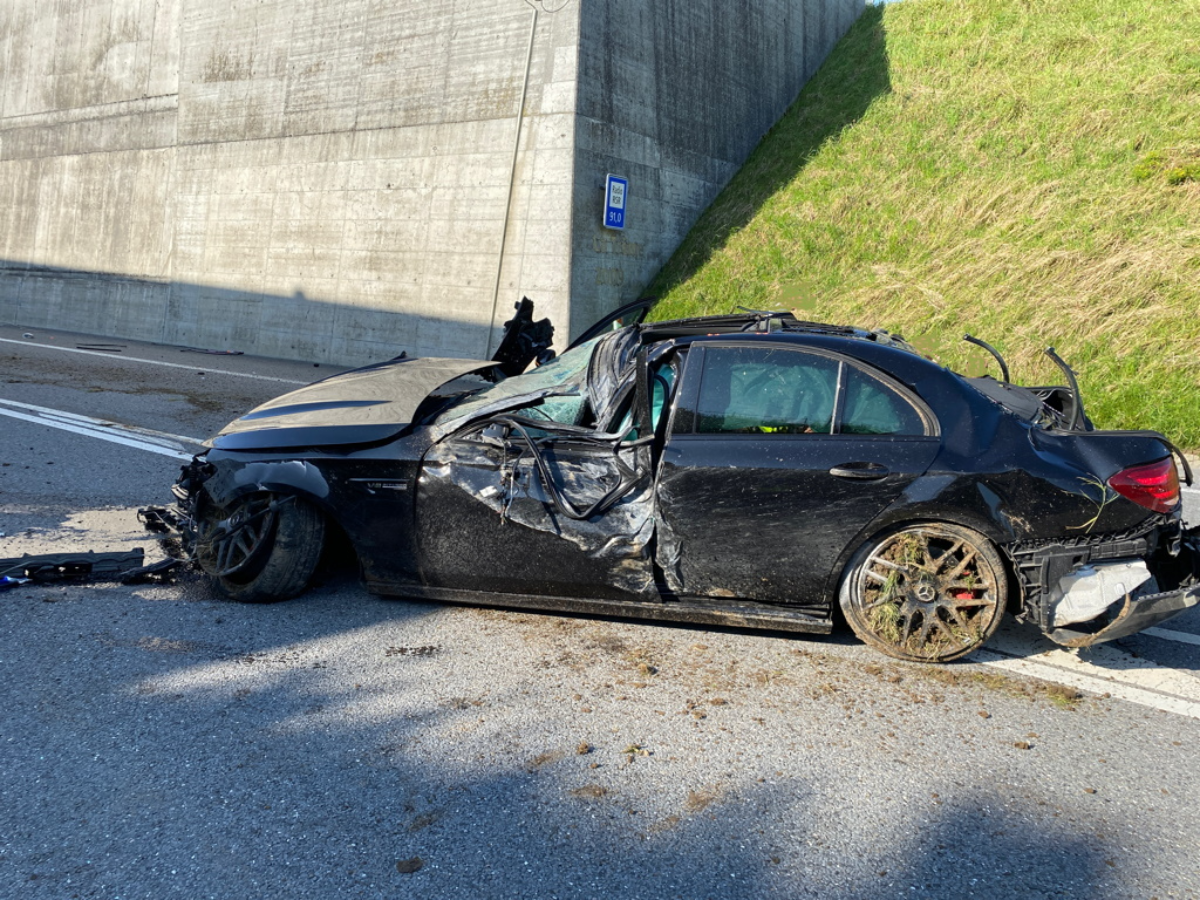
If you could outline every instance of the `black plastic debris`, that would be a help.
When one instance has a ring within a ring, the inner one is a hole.
[[[166,507],[147,507],[138,510],[138,517],[146,530],[154,533],[168,535],[178,533],[180,524],[178,515]]]
[[[190,520],[176,508],[158,507],[147,507],[138,510],[138,517],[146,531],[156,535],[161,548],[167,555],[169,559],[180,565],[191,565],[194,557],[194,529]],[[189,467],[184,467],[183,472],[187,473]]]
[[[533,303],[526,297],[515,305],[515,313],[512,319],[504,323],[504,331],[499,345],[493,358],[507,377],[518,375],[525,371],[531,361],[538,359],[540,365],[554,356],[549,350],[553,340],[554,328],[549,319],[533,321]]]
[[[180,564],[179,559],[167,559],[145,566],[142,547],[125,552],[83,552],[39,555],[27,555],[17,558],[0,559],[0,590],[31,583],[46,583],[96,581],[118,581],[126,584],[143,582],[155,578],[160,578]]]

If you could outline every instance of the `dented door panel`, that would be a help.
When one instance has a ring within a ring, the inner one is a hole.
[[[478,433],[439,442],[426,456],[418,486],[416,528],[421,554],[421,576],[425,585],[465,590],[576,596],[613,599],[656,597],[649,543],[654,529],[652,487],[648,477],[604,513],[579,521],[558,513],[546,488],[542,474],[528,450],[512,440],[489,442]],[[561,444],[546,449],[543,457],[557,489],[582,508],[592,504],[620,480],[620,465],[648,468],[649,448],[639,447],[612,452]]]
[[[827,610],[830,597],[824,589],[847,544],[931,465],[941,446],[937,421],[915,398],[837,355],[741,341],[709,344],[689,353],[659,477],[659,562],[667,585],[678,594],[741,598]],[[874,421],[912,434],[841,434],[843,423],[853,422],[855,409],[864,428]],[[875,391],[875,413],[868,416],[865,391]]]

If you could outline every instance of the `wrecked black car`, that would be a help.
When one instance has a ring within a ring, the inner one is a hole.
[[[400,359],[338,375],[269,402],[228,425],[182,473],[175,508],[153,516],[178,528],[186,552],[234,599],[255,602],[281,600],[303,591],[335,529],[349,538],[369,591],[401,597],[827,634],[838,609],[861,640],[895,658],[952,661],[985,644],[1007,611],[1069,647],[1129,636],[1200,601],[1200,535],[1181,526],[1178,464],[1190,484],[1186,461],[1158,432],[1096,431],[1086,416],[1072,372],[1058,357],[1066,386],[1017,387],[997,352],[1002,378],[966,378],[924,357],[896,335],[798,320],[789,313],[748,313],[594,330],[561,356],[517,375],[536,355],[546,359],[547,336],[506,338],[506,360]]]

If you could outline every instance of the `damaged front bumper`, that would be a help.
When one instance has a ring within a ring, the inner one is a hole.
[[[211,469],[205,461],[205,454],[194,456],[190,463],[182,467],[179,479],[171,488],[176,503],[169,507],[149,507],[138,510],[138,517],[146,531],[155,534],[168,556],[185,561],[195,561],[198,536],[196,522],[196,509],[200,486],[211,474]]]

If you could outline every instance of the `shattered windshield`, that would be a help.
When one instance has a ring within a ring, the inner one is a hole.
[[[601,335],[567,351],[550,362],[528,373],[512,377],[473,395],[444,412],[437,420],[436,426],[441,433],[448,433],[464,421],[481,413],[510,409],[526,401],[531,402],[539,398],[554,398],[544,400],[538,409],[548,418],[568,424],[576,424],[563,418],[573,416],[575,408],[582,409],[586,396],[585,388],[589,363],[598,343],[610,335]]]

